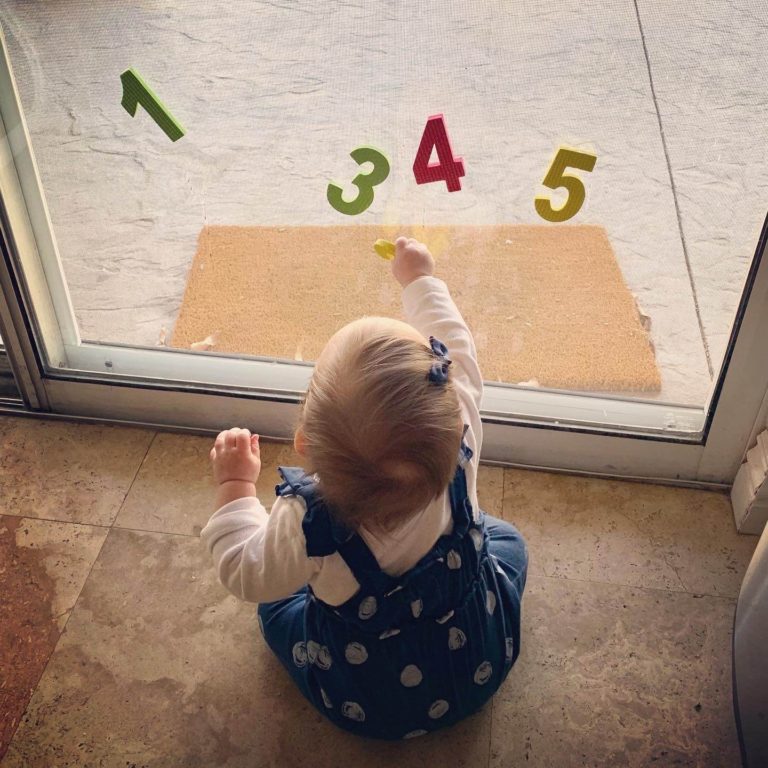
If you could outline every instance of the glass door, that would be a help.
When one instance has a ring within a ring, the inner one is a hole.
[[[732,480],[765,395],[768,373],[758,344],[766,291],[762,263],[768,170],[762,138],[768,65],[762,53],[760,16],[722,1],[672,6],[567,2],[549,10],[536,3],[389,2],[354,6],[297,0],[280,5],[177,2],[41,4],[2,0],[3,57],[0,63],[0,112],[4,133],[0,171],[4,229],[27,302],[29,333],[40,359],[27,367],[50,412],[203,429],[255,424],[261,434],[287,439],[317,354],[333,331],[363,313],[401,316],[398,287],[373,243],[407,233],[425,241],[474,335],[485,383],[485,460],[635,476],[722,483]]]
[[[8,358],[4,345],[0,341],[0,402],[16,405],[20,399],[14,376]]]
[[[8,301],[8,296],[13,306],[18,309],[17,301],[8,269],[10,262],[5,240],[0,231],[0,253],[3,257],[0,261],[0,410],[18,411],[26,407],[40,405],[35,399],[31,400],[22,398],[22,394],[16,381],[15,370],[21,371],[26,369],[25,365],[15,357],[14,351],[18,349],[18,340],[11,317],[12,308]]]

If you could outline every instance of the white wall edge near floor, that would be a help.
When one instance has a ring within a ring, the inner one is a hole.
[[[731,497],[735,523],[738,531],[742,533],[761,534],[768,521],[768,444],[768,432],[764,431],[758,435],[755,445],[747,451],[746,459],[739,469],[731,491]]]

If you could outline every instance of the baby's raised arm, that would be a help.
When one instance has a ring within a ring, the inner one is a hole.
[[[483,386],[482,376],[478,365],[475,344],[470,330],[452,298],[445,282],[433,276],[435,261],[425,245],[413,239],[401,237],[396,240],[396,254],[392,264],[392,272],[403,288],[402,299],[406,320],[427,338],[432,334],[448,347],[449,355],[454,362],[453,376],[458,385],[459,393],[471,415],[479,421],[479,412]]]

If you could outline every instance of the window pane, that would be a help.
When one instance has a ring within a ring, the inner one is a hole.
[[[37,3],[3,0],[3,26],[80,332],[83,340],[312,361],[334,329],[362,314],[400,314],[399,288],[372,247],[374,240],[404,232],[425,240],[474,333],[481,367],[487,381],[704,405],[718,370],[764,214],[768,169],[764,140],[768,63],[760,40],[766,26],[756,2],[632,3],[404,3],[173,3]],[[328,203],[328,183],[335,180],[353,198],[352,177],[369,171],[349,155],[361,146],[374,146],[389,159],[389,175],[372,189],[373,201],[363,213],[345,216]],[[441,113],[452,154],[438,141],[442,171],[412,170],[428,118]],[[123,106],[123,73],[132,69],[159,99],[165,119],[141,100],[132,118]],[[561,146],[575,150],[559,173],[578,177],[571,190],[547,188],[560,182],[553,162]],[[574,215],[558,223],[556,213],[569,200]],[[170,115],[185,132],[175,140]]]

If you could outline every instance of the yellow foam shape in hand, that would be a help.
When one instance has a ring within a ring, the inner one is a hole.
[[[385,239],[377,239],[374,244],[374,249],[381,258],[387,260],[393,260],[395,255],[395,244]]]

